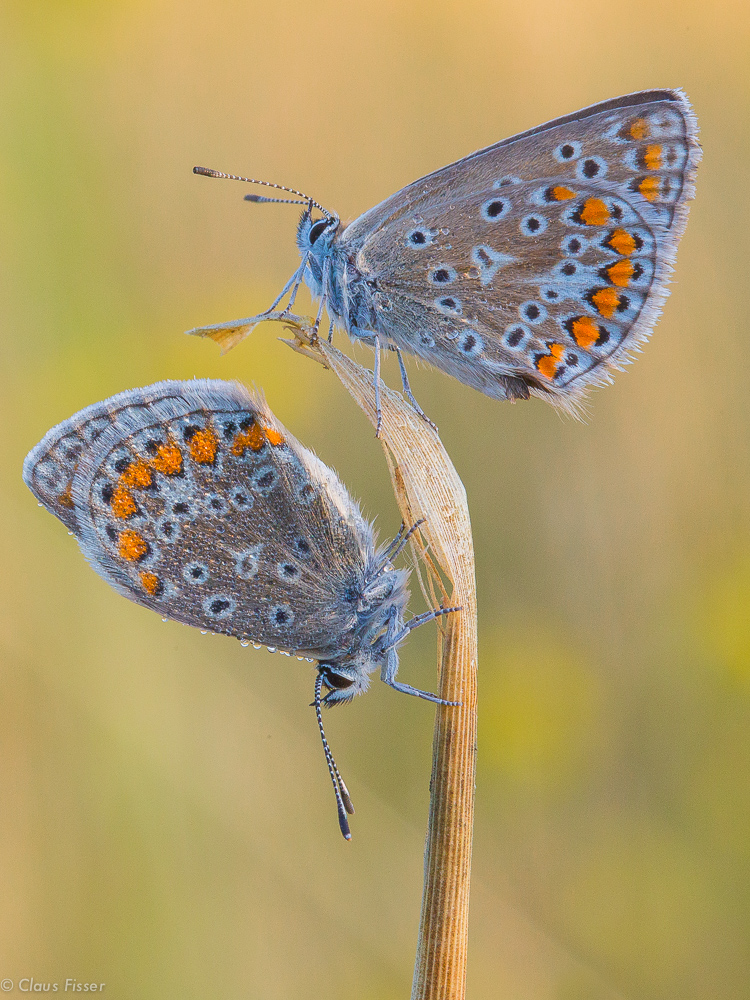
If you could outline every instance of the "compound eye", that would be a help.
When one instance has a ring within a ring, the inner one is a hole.
[[[354,683],[353,679],[345,675],[337,673],[331,668],[327,667],[320,670],[324,683],[331,689],[339,690],[348,688]]]
[[[315,243],[328,226],[328,220],[320,220],[311,227],[309,235],[309,243],[312,247]]]

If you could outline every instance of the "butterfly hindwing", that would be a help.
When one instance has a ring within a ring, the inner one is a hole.
[[[334,473],[285,431],[262,402],[237,384],[205,381],[161,384],[115,397],[96,410],[84,411],[50,434],[68,440],[74,428],[84,442],[87,435],[78,429],[107,413],[107,423],[93,442],[81,446],[70,491],[78,540],[91,565],[121,593],[138,603],[184,623],[289,650],[322,655],[346,642],[356,623],[355,609],[345,598],[361,591],[363,574],[374,554],[372,531]],[[37,468],[48,462],[40,444],[30,458],[26,481],[34,489]]]
[[[23,471],[24,480],[40,502],[75,534],[79,532],[72,495],[73,479],[82,455],[91,450],[98,438],[115,424],[125,410],[137,410],[148,405],[140,390],[121,392],[107,400],[93,404],[50,430],[25,459]]]
[[[492,378],[514,376],[539,393],[574,399],[603,363],[616,358],[624,344],[632,348],[642,339],[635,329],[666,281],[667,265],[657,257],[659,222],[640,214],[619,196],[578,184],[574,198],[554,199],[558,187],[544,179],[503,187],[501,201],[493,190],[456,200],[441,216],[450,235],[450,254],[439,241],[419,249],[404,249],[411,266],[378,276],[379,295],[390,304],[380,315],[380,329],[398,345],[455,374],[460,365],[460,379],[494,396]],[[501,203],[505,211],[484,231],[484,243],[464,220],[478,210]],[[450,262],[457,259],[468,262],[468,267],[456,268]],[[499,395],[507,395],[501,383]]]
[[[489,395],[504,397],[535,393],[572,408],[589,384],[603,381],[647,337],[666,296],[670,270],[687,215],[687,201],[693,194],[695,169],[700,156],[694,116],[680,91],[659,91],[633,95],[598,105],[484,149],[403,189],[350,225],[340,239],[356,256],[356,267],[374,289],[377,333]]]

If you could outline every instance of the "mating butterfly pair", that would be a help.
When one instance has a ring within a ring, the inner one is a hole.
[[[408,186],[342,229],[339,218],[309,198],[296,235],[302,262],[266,313],[197,331],[229,348],[263,319],[287,319],[302,280],[320,302],[314,332],[326,307],[332,324],[375,346],[375,395],[379,395],[379,348],[397,351],[405,390],[414,405],[401,352],[412,353],[489,396],[514,400],[536,395],[574,411],[587,387],[605,381],[647,337],[663,303],[679,237],[684,230],[699,156],[695,119],[681,91],[651,91],[606,102],[479,151]],[[407,573],[392,565],[410,532],[378,551],[371,528],[335,473],[287,433],[264,403],[233,382],[168,382],[125,392],[87,408],[50,431],[24,461],[24,479],[37,498],[73,532],[92,567],[126,597],[176,620],[317,660],[314,701],[344,836],[350,837],[346,813],[354,811],[323,734],[320,705],[340,703],[367,689],[372,670],[398,691],[441,700],[397,680],[397,647],[413,627],[458,608],[440,608],[405,622]]]

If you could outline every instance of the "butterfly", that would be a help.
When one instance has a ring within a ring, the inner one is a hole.
[[[608,381],[647,339],[665,300],[679,240],[684,231],[701,151],[697,139],[697,121],[681,90],[652,90],[605,101],[479,150],[410,184],[344,227],[338,216],[293,188],[196,167],[197,173],[263,184],[299,195],[302,201],[247,195],[249,201],[305,204],[296,234],[301,263],[270,308],[260,315],[188,331],[211,338],[228,350],[264,319],[287,320],[302,280],[320,305],[312,332],[316,335],[325,307],[334,326],[375,347],[375,386],[378,391],[380,348],[397,352],[405,394],[421,414],[410,388],[401,352],[412,354],[492,398],[516,400],[537,396],[575,414],[588,388]],[[290,300],[284,309],[277,308],[287,293]]]
[[[441,704],[453,704],[397,680],[399,646],[413,628],[457,608],[438,608],[405,621],[408,572],[392,565],[417,526],[400,532],[388,546],[377,549],[373,530],[335,472],[304,447],[276,419],[261,396],[236,383],[211,380],[167,381],[121,393],[84,409],[48,432],[24,460],[23,479],[37,499],[70,529],[94,570],[125,597],[169,619],[317,661],[314,704],[336,798],[342,834],[351,837],[346,812],[353,812],[350,796],[335,764],[323,730],[321,707],[344,703],[368,689],[370,673],[379,669],[382,680],[394,689]]]

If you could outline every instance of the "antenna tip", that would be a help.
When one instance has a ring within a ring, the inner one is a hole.
[[[339,823],[341,832],[345,840],[351,841],[352,837],[349,825],[345,815],[340,809],[339,812]]]
[[[256,203],[268,200],[262,196],[254,194],[248,194],[244,196],[244,200]]]
[[[209,176],[215,176],[216,172],[208,168],[200,166],[193,166],[193,173],[198,175]]]

